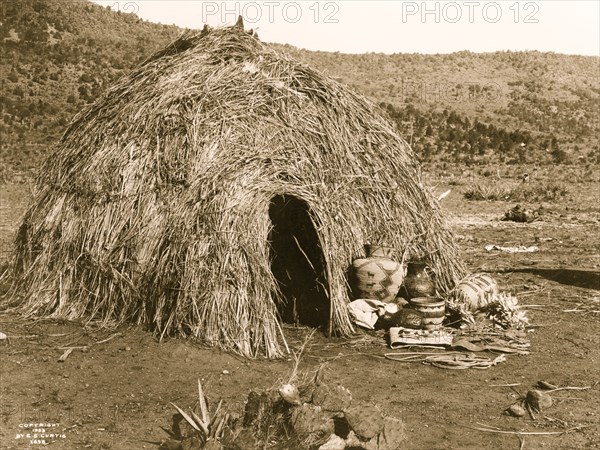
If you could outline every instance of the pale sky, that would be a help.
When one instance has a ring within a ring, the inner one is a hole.
[[[600,56],[600,0],[549,0],[527,1],[506,0],[492,1],[356,1],[211,1],[189,0],[92,0],[96,3],[124,12],[132,12],[149,21],[200,29],[206,23],[212,26],[232,25],[240,14],[244,17],[245,27],[257,29],[260,39],[267,42],[287,43],[301,48],[348,53],[378,52],[387,53],[449,53],[464,50],[476,52],[489,52],[503,50],[535,50],[562,53]]]

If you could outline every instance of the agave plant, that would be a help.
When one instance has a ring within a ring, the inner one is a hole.
[[[212,439],[219,440],[222,436],[223,428],[229,417],[228,413],[224,415],[221,409],[222,403],[222,399],[219,402],[211,419],[211,417],[203,390],[200,379],[198,379],[198,396],[200,415],[199,417],[193,410],[190,410],[190,414],[186,413],[183,409],[172,403],[171,404],[191,427],[198,432],[201,439],[204,443]]]

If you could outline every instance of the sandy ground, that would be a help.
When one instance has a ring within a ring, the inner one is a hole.
[[[516,224],[499,220],[514,202],[468,202],[460,195],[465,186],[457,185],[442,203],[471,270],[491,272],[504,290],[517,294],[532,321],[530,355],[508,357],[506,362],[487,370],[447,370],[421,364],[394,362],[381,357],[388,352],[383,339],[364,333],[351,340],[329,339],[317,332],[303,358],[300,369],[309,371],[326,362],[327,380],[348,387],[355,399],[376,402],[389,414],[401,418],[407,426],[406,449],[565,449],[600,448],[600,361],[599,313],[600,309],[600,230],[599,185],[596,181],[569,185],[572,195],[559,202],[548,204],[542,221],[527,224]],[[289,374],[293,360],[249,360],[201,347],[186,340],[167,340],[160,343],[144,329],[134,326],[104,331],[74,323],[51,321],[25,322],[16,317],[0,314],[0,330],[11,338],[0,342],[0,449],[40,448],[26,434],[34,435],[32,425],[44,425],[47,446],[64,449],[155,449],[165,437],[174,409],[168,402],[191,408],[197,396],[196,379],[201,378],[208,396],[213,405],[220,399],[233,411],[241,411],[249,390],[272,388]],[[528,417],[517,419],[501,414],[505,408],[530,389],[541,379],[559,386],[592,386],[588,390],[556,392],[554,405],[534,420]],[[0,187],[0,258],[5,258],[11,236],[26,205],[27,185],[4,185]],[[513,431],[563,432],[579,426],[583,428],[559,435],[526,435],[523,444],[516,435],[488,433],[472,429],[482,425]],[[512,254],[484,251],[485,244],[539,246],[538,253]],[[307,332],[307,328],[285,328],[291,348],[298,348]],[[66,347],[88,347],[74,350],[65,362],[57,362]],[[438,183],[435,189],[441,192],[448,187]],[[514,389],[497,385],[515,384]]]

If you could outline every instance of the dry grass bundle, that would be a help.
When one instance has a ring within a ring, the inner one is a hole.
[[[352,259],[363,254],[363,243],[384,243],[426,258],[436,277],[439,291],[447,292],[464,274],[452,237],[444,226],[437,202],[424,185],[416,157],[376,106],[325,76],[278,53],[242,29],[228,27],[185,36],[145,62],[76,117],[39,174],[35,196],[19,230],[10,271],[15,280],[10,301],[25,313],[72,319],[87,317],[107,323],[130,321],[149,325],[158,335],[190,335],[217,346],[246,355],[279,356],[284,338],[278,323],[278,305],[285,300],[273,274],[269,210],[276,196],[302,201],[315,230],[322,259],[322,279],[329,301],[329,329],[333,334],[348,335],[354,331],[346,306],[349,300],[346,271]]]
[[[482,183],[477,183],[464,191],[463,196],[468,200],[484,200],[488,201],[503,200],[509,200],[512,192],[510,187],[498,184]]]

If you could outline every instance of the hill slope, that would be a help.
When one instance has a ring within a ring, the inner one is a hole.
[[[143,21],[132,14],[121,14],[83,0],[18,0],[4,3],[0,35],[3,44],[0,71],[2,75],[2,90],[0,98],[0,132],[3,138],[2,159],[5,165],[18,170],[35,167],[47,151],[47,147],[59,137],[71,119],[85,104],[93,101],[100,93],[133,67],[177,36],[182,30]]]
[[[480,160],[536,161],[543,160],[561,162],[575,157],[600,162],[597,137],[599,133],[600,58],[533,52],[505,52],[482,54],[463,52],[447,55],[398,54],[394,55],[371,54],[353,55],[301,50],[288,45],[273,45],[278,48],[319,69],[383,105],[423,159],[452,160],[472,162]],[[0,27],[2,42],[0,113],[0,131],[3,143],[0,159],[0,170],[7,172],[35,169],[52,144],[62,133],[72,116],[130,69],[180,34],[183,29],[146,22],[131,14],[121,14],[83,0],[21,0],[5,4]]]
[[[413,135],[416,150],[449,152],[467,157],[485,153],[487,157],[493,156],[513,158],[522,150],[520,144],[524,141],[530,160],[546,151],[553,152],[554,160],[567,158],[567,154],[597,158],[600,111],[600,58],[535,52],[502,52],[478,54],[467,52],[437,55],[405,54],[386,55],[380,54],[351,55],[297,50],[290,46],[282,46],[290,53],[349,85],[378,102],[388,103],[388,109],[399,121],[405,136]],[[521,155],[520,159],[527,159],[527,155]]]

